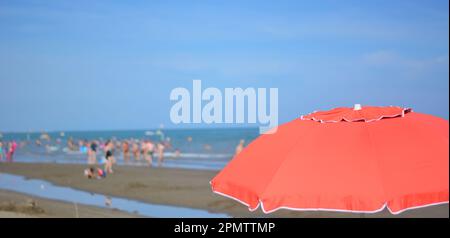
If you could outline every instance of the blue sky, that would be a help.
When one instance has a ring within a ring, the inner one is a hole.
[[[448,0],[342,1],[112,1],[16,1],[0,0],[0,131],[9,131],[135,129],[154,128],[162,124],[168,127],[179,127],[170,123],[169,112],[173,103],[169,99],[170,91],[176,87],[192,87],[192,79],[202,79],[204,87],[279,87],[279,122],[285,122],[315,110],[322,110],[340,106],[351,106],[355,103],[375,105],[395,105],[412,107],[415,111],[433,114],[448,119],[449,113],[449,4]]]

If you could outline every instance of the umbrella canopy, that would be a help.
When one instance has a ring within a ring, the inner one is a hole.
[[[394,215],[409,209],[444,203],[448,203],[449,195],[449,121],[434,116],[413,112],[409,109],[398,107],[362,107],[356,104],[354,108],[338,108],[328,111],[316,112],[279,126],[276,133],[262,135],[251,143],[226,166],[210,183],[214,192],[236,200],[248,206],[250,210],[255,210],[260,206],[266,214],[282,208],[296,210],[322,210],[372,213],[383,210],[386,206]]]

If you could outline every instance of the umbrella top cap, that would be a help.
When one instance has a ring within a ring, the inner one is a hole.
[[[353,110],[358,111],[356,110],[361,110],[362,109],[361,104],[355,104]]]
[[[323,123],[332,122],[369,122],[378,121],[387,118],[404,117],[406,113],[412,112],[410,108],[406,108],[395,106],[378,107],[372,106],[361,106],[361,104],[355,104],[353,108],[345,107],[341,107],[326,111],[317,111],[307,115],[301,117],[302,120],[310,120],[319,122]]]

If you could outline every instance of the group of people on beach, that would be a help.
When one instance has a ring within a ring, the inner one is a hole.
[[[17,144],[16,141],[10,141],[5,143],[2,141],[0,141],[0,161],[3,161],[4,156],[5,157],[7,162],[12,162],[14,154],[17,148]]]
[[[115,154],[120,153],[125,164],[130,163],[132,156],[135,162],[140,162],[142,158],[150,168],[153,164],[153,159],[156,154],[158,166],[161,166],[164,160],[164,150],[171,145],[167,142],[163,142],[155,143],[150,140],[132,140],[115,141],[113,140],[107,140],[106,142],[102,143],[96,140],[90,141],[82,141],[79,143],[78,150],[87,152],[87,163],[90,165],[94,165],[98,163],[97,156],[99,149],[103,151],[103,157],[99,162],[104,164],[106,173],[113,173],[113,166],[116,162]],[[73,141],[68,140],[68,148],[76,149],[69,144]]]
[[[153,166],[153,161],[156,157],[158,167],[162,165],[164,161],[164,151],[171,148],[170,138],[156,142],[149,139],[128,139],[118,140],[115,138],[105,141],[101,139],[87,140],[80,140],[76,141],[72,138],[68,138],[66,142],[66,146],[61,150],[69,154],[72,153],[74,154],[87,155],[87,163],[90,167],[85,170],[85,175],[89,178],[104,178],[108,174],[114,173],[113,166],[117,163],[115,154],[121,156],[125,164],[131,163],[133,159],[136,162],[144,161],[148,167]],[[12,162],[14,154],[19,145],[14,140],[6,142],[0,141],[0,161],[3,161],[5,157],[7,162]],[[58,138],[54,141],[56,144],[52,143],[49,136],[41,137],[34,141],[35,145],[40,147],[45,145],[46,153],[52,153],[59,150],[62,139]],[[244,148],[245,140],[241,140],[235,150],[235,156],[239,154]],[[175,149],[174,158],[180,157],[181,153],[180,149]],[[211,146],[205,145],[204,149],[210,152]],[[193,140],[191,136],[186,139],[190,144]],[[103,165],[103,168],[96,168],[95,165]],[[23,147],[25,142],[21,142],[19,147]],[[99,162],[97,159],[99,153],[101,153]]]
[[[158,166],[162,165],[164,158],[164,151],[166,147],[170,147],[170,143],[164,142],[155,143],[151,140],[133,141],[124,140],[121,144],[122,153],[125,163],[129,162],[132,156],[135,161],[140,161],[142,157],[146,161],[148,166],[152,166],[153,158],[156,152],[158,159]]]
[[[71,137],[69,137],[66,142],[66,146],[61,150],[68,154],[81,155],[87,155],[87,164],[91,166],[90,168],[85,170],[85,175],[88,177],[104,177],[104,175],[94,176],[92,175],[98,172],[93,166],[101,164],[105,166],[103,170],[106,173],[113,173],[113,165],[117,163],[116,156],[117,155],[121,156],[125,164],[131,163],[133,158],[135,162],[145,161],[146,165],[150,167],[153,165],[153,159],[157,157],[157,165],[162,166],[164,159],[164,152],[166,148],[171,148],[170,139],[162,139],[158,142],[154,142],[149,139],[125,139],[119,140],[115,138],[108,140],[99,139],[87,140],[83,139],[75,140]],[[56,144],[49,143],[53,140],[48,136],[42,136],[34,141],[35,145],[40,147],[45,145],[46,152],[50,154],[59,150],[62,139],[58,138],[55,140]],[[100,160],[96,160],[99,156]],[[178,153],[174,153],[179,155],[179,149]]]

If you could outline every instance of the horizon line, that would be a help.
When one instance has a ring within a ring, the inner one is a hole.
[[[65,132],[63,133],[72,132],[95,132],[114,131],[118,132],[129,131],[155,131],[162,130],[160,131],[167,130],[196,130],[219,129],[259,129],[259,126],[234,126],[228,127],[223,126],[219,127],[199,127],[195,128],[191,127],[176,128],[172,127],[164,128],[157,128],[135,129],[84,129],[76,130],[78,129],[60,130],[30,130],[26,131],[22,130],[18,131],[0,131],[0,134],[21,133],[58,133]]]

